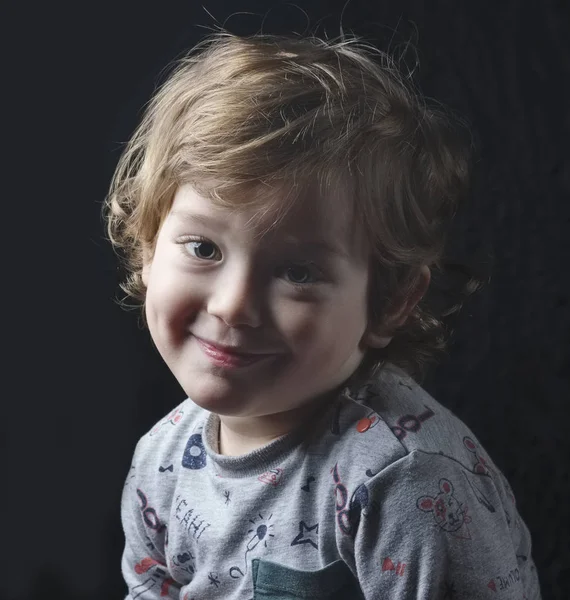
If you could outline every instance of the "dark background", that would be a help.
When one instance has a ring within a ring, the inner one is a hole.
[[[3,175],[2,187],[4,359],[0,448],[2,458],[0,599],[120,599],[125,595],[119,567],[123,541],[119,515],[120,494],[137,439],[184,396],[137,322],[136,312],[124,312],[114,303],[120,274],[111,247],[105,240],[99,212],[123,143],[129,138],[165,64],[200,39],[215,22],[202,6],[233,33],[248,34],[262,30],[272,33],[303,32],[308,26],[319,34],[338,35],[341,11],[343,29],[365,36],[383,49],[396,49],[410,39],[417,48],[421,65],[416,73],[421,89],[470,118],[478,146],[472,200],[461,211],[453,229],[450,252],[490,281],[482,291],[471,297],[452,324],[456,334],[448,358],[432,371],[423,386],[471,427],[512,484],[520,511],[533,536],[535,558],[545,599],[570,597],[569,504],[570,300],[570,55],[568,2],[456,1],[423,2],[408,0],[279,3],[211,0],[202,2],[104,3],[4,2],[3,29],[9,46],[3,57]]]

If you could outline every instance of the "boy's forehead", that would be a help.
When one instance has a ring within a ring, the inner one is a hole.
[[[249,206],[241,206],[237,204],[229,206],[220,206],[212,200],[199,194],[190,184],[184,184],[177,190],[170,213],[181,218],[211,217],[229,225],[233,222],[251,232],[254,236],[268,240],[321,239],[330,238],[348,247],[353,237],[353,219],[351,202],[340,193],[321,195],[312,187],[297,195],[294,201],[283,214],[283,206],[287,204],[287,191],[283,189],[269,190],[261,185],[252,191],[254,202]]]

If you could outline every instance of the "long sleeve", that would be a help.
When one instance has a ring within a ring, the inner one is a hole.
[[[145,489],[140,483],[140,474],[143,467],[139,455],[140,442],[124,487],[121,505],[121,516],[125,538],[125,544],[121,566],[124,580],[128,588],[128,594],[125,600],[155,600],[167,598],[179,599],[180,586],[170,577],[164,548],[168,542],[168,531],[162,516],[154,503],[153,490]]]
[[[353,500],[350,517],[359,519],[358,532],[354,541],[355,561],[358,578],[366,599],[418,600],[499,598],[503,600],[540,600],[540,592],[536,570],[532,561],[530,534],[518,512],[508,484],[500,472],[474,473],[456,461],[442,454],[414,451],[391,465],[373,477]]]

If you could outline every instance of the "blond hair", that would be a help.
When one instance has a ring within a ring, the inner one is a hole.
[[[355,36],[332,42],[315,37],[260,35],[241,37],[222,31],[210,35],[174,64],[171,73],[152,98],[139,125],[120,158],[103,209],[110,241],[122,251],[127,277],[121,288],[143,306],[146,289],[141,279],[144,247],[152,251],[161,225],[170,208],[177,186],[189,182],[200,194],[223,206],[254,206],[262,215],[273,209],[276,223],[311,185],[317,184],[322,197],[339,192],[352,203],[355,224],[368,243],[372,265],[368,317],[378,323],[414,286],[421,266],[441,267],[447,229],[460,200],[467,192],[469,145],[463,123],[440,105],[432,107],[390,56]],[[423,377],[425,365],[446,348],[445,329],[441,319],[420,301],[386,349],[370,350],[359,372],[369,374],[390,360],[416,377]]]

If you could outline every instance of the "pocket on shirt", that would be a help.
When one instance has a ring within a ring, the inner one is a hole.
[[[255,559],[252,562],[252,572],[254,595],[252,600],[360,600],[364,598],[357,581],[346,564],[342,560],[338,560],[317,571],[302,571],[265,560]]]

